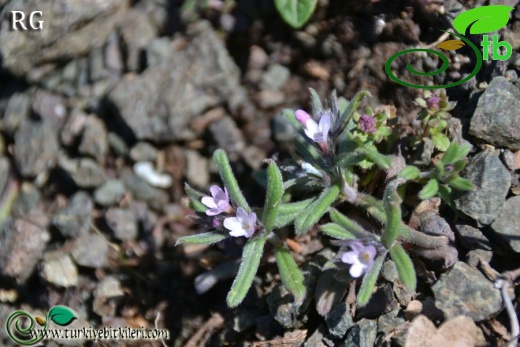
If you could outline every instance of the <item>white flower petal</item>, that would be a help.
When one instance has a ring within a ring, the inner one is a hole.
[[[237,220],[239,219],[235,217],[227,217],[229,218],[225,218],[223,224],[226,229],[233,230],[242,229],[242,225],[241,221]]]
[[[353,251],[348,251],[350,252],[346,252],[342,255],[341,260],[344,263],[349,264],[353,264],[357,262],[358,262],[358,255],[357,253]]]
[[[217,208],[217,204],[216,204],[214,199],[213,198],[208,196],[203,196],[201,200],[202,204],[210,208]]]
[[[211,208],[205,211],[206,215],[210,216],[214,216],[219,214],[222,212],[217,208]]]
[[[361,276],[363,274],[366,267],[362,264],[358,262],[357,262],[353,264],[352,264],[349,270],[350,275],[355,278],[357,278]]]

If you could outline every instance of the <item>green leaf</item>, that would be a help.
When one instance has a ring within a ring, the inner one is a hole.
[[[500,29],[506,26],[510,18],[510,13],[515,7],[500,5],[489,5],[487,6],[483,6],[464,11],[453,20],[453,25],[456,30],[463,35],[472,34],[482,34],[492,32]]]
[[[441,159],[442,163],[445,165],[453,163],[456,156],[459,150],[459,146],[456,142],[452,142],[449,146]]]
[[[459,190],[466,191],[470,191],[474,190],[475,186],[474,185],[470,180],[460,177],[455,177],[455,178],[449,181],[448,184],[452,187]]]
[[[274,228],[280,228],[288,225],[294,222],[295,219],[301,214],[303,210],[316,200],[314,198],[310,198],[302,201],[291,203],[286,204],[282,204],[279,206],[277,216],[274,223]]]
[[[333,186],[324,190],[318,199],[307,207],[296,220],[295,227],[296,233],[300,235],[306,232],[314,225],[315,225],[326,212],[329,207],[335,202],[339,194],[340,190],[339,186]]]
[[[344,168],[355,165],[361,162],[365,158],[365,154],[360,151],[356,150],[356,151],[344,154],[340,156],[337,160],[337,166],[340,167]]]
[[[238,306],[243,300],[247,294],[252,284],[254,277],[257,273],[267,236],[261,234],[261,236],[250,239],[244,247],[240,267],[237,275],[227,296],[227,303],[230,308]]]
[[[407,180],[415,180],[419,178],[420,176],[420,170],[415,166],[410,165],[405,167],[399,172],[398,177]]]
[[[330,208],[329,215],[332,221],[348,231],[348,232],[353,234],[357,236],[357,238],[370,237],[374,236],[367,231],[357,223],[341,213],[335,208]]]
[[[456,210],[455,202],[454,201],[451,194],[452,190],[452,188],[446,185],[442,184],[440,186],[439,184],[439,189],[438,193],[442,200],[448,204],[452,210]]]
[[[69,325],[73,320],[77,318],[75,312],[71,309],[65,306],[58,305],[53,307],[52,307],[46,317],[58,325],[63,326]]]
[[[436,133],[432,135],[432,141],[435,147],[436,148],[441,151],[446,151],[448,148],[450,144],[449,138],[445,135],[442,133]]]
[[[381,252],[376,258],[372,266],[369,271],[365,274],[358,293],[357,300],[359,306],[361,307],[366,305],[371,297],[376,283],[384,260],[386,256],[386,252]]]
[[[466,143],[458,147],[458,150],[452,161],[452,163],[455,163],[465,159],[471,150],[472,146],[470,144]]]
[[[300,130],[303,128],[301,124],[297,121],[295,115],[295,111],[291,109],[284,109],[283,111],[283,115],[286,120],[293,126],[297,129],[295,130]]]
[[[312,107],[312,111],[313,115],[315,115],[321,113],[323,110],[323,105],[321,101],[321,99],[317,92],[312,88],[309,88],[310,93],[311,95]]]
[[[271,232],[273,228],[282,197],[284,192],[282,175],[275,162],[270,159],[267,169],[267,182],[268,180],[266,196],[262,218],[262,222],[267,232]]]
[[[398,271],[399,276],[402,282],[413,292],[416,288],[417,280],[415,270],[412,262],[410,258],[401,245],[395,244],[390,251],[390,255],[395,264]]]
[[[184,186],[186,194],[189,196],[191,205],[194,210],[198,212],[204,212],[209,208],[200,202],[201,198],[206,195],[192,188],[191,188],[186,182]]]
[[[274,248],[274,252],[277,264],[279,269],[282,282],[287,290],[293,295],[297,303],[301,303],[305,297],[306,293],[306,289],[304,285],[304,278],[302,273],[298,267],[296,263],[289,250],[285,247]]]
[[[294,28],[297,29],[303,26],[307,22],[314,11],[316,7],[318,0],[275,0],[275,4],[277,9],[281,16],[284,20],[286,22]]]
[[[337,135],[341,134],[345,128],[346,128],[354,113],[357,109],[365,96],[371,96],[370,92],[366,91],[362,91],[357,93],[349,103],[346,109],[342,114],[338,122],[334,126],[332,130],[332,134]]]
[[[213,244],[221,241],[229,237],[229,235],[213,232],[205,232],[207,233],[202,233],[194,235],[184,236],[177,239],[175,246],[185,243],[192,244]]]
[[[398,179],[390,182],[386,187],[383,199],[383,203],[386,219],[385,227],[381,238],[382,242],[386,249],[390,249],[394,243],[398,236],[402,221],[402,217],[401,204],[402,200],[398,192],[400,184],[404,183],[402,179]]]
[[[359,238],[357,236],[341,226],[335,223],[326,223],[328,224],[321,225],[320,228],[325,234],[333,238],[343,240],[354,240]]]
[[[364,151],[368,159],[380,167],[386,170],[390,169],[391,165],[391,159],[387,156],[380,153],[374,148],[365,148]]]
[[[239,187],[236,179],[233,173],[227,156],[225,152],[221,149],[217,149],[213,154],[213,158],[218,168],[220,175],[225,187],[227,188],[231,199],[240,207],[246,211],[251,213],[251,210],[248,204]]]
[[[423,200],[426,200],[431,198],[437,194],[439,188],[439,184],[437,180],[435,178],[431,178],[419,193],[419,198]]]

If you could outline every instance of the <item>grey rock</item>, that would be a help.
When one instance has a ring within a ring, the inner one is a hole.
[[[486,90],[479,99],[475,112],[471,121],[470,130],[470,134],[484,140],[492,145],[504,147],[515,150],[520,148],[520,115],[517,111],[520,107],[520,90],[503,77],[495,77],[491,82]]]
[[[278,64],[273,64],[268,67],[267,71],[263,74],[260,85],[261,89],[268,90],[273,90],[275,91],[280,89],[286,83],[290,76],[290,72],[288,68]]]
[[[114,150],[116,154],[122,156],[126,155],[129,151],[127,144],[125,142],[120,136],[113,132],[109,132],[108,137],[108,141],[110,145],[110,147]]]
[[[477,188],[473,191],[463,193],[460,197],[455,200],[456,207],[465,214],[474,219],[481,225],[487,225],[492,223],[498,215],[504,203],[511,184],[511,176],[507,168],[503,165],[498,156],[489,151],[485,151],[472,158],[465,171],[465,177],[474,183]]]
[[[383,278],[389,282],[393,283],[399,279],[399,277],[395,263],[391,260],[389,258],[383,265],[382,271],[381,274]]]
[[[67,115],[66,101],[63,97],[49,92],[41,89],[38,89],[33,97],[32,106],[33,111],[43,119],[51,123],[56,127],[61,128],[65,122]]]
[[[402,327],[406,322],[402,310],[397,308],[392,311],[387,313],[380,316],[377,320],[378,331],[383,333],[384,336],[392,336],[391,343],[392,341],[392,346],[405,346],[406,336],[407,330],[405,329],[397,330],[398,327]]]
[[[233,326],[233,330],[237,332],[244,332],[248,330],[255,325],[257,320],[263,315],[262,311],[258,309],[245,308],[241,308],[236,313],[233,318],[232,324]]]
[[[107,276],[99,283],[94,291],[93,310],[95,313],[102,317],[113,317],[115,314],[116,306],[118,302],[116,302],[124,297],[124,292],[122,289],[120,281],[116,277],[112,276]]]
[[[115,106],[119,113],[138,139],[159,142],[192,138],[194,136],[187,126],[193,119],[208,109],[226,102],[230,109],[234,111],[245,102],[246,94],[239,82],[240,72],[208,22],[199,22],[189,30],[191,41],[189,45],[173,45],[167,62],[149,68],[138,76],[126,75],[109,95],[109,101]]]
[[[154,187],[150,185],[145,181],[136,175],[130,170],[124,170],[121,174],[121,179],[126,187],[133,195],[137,200],[141,200],[147,203],[156,210],[161,211],[162,207],[167,204],[169,199],[167,193],[163,190]]]
[[[74,260],[79,265],[94,268],[101,268],[108,264],[108,255],[109,245],[106,239],[102,235],[96,234],[83,234],[77,240],[71,254]]]
[[[22,122],[29,117],[30,111],[30,106],[31,100],[29,96],[25,93],[16,93],[9,98],[3,118],[0,120],[0,124],[3,132],[10,135],[13,135]]]
[[[0,195],[5,191],[6,185],[7,184],[11,174],[11,164],[8,158],[4,157],[0,157]]]
[[[59,165],[64,171],[68,173],[78,187],[83,188],[91,188],[100,186],[106,182],[106,176],[102,168],[93,160],[89,158],[71,159],[62,156],[59,160]]]
[[[104,53],[104,63],[109,72],[115,76],[120,76],[124,68],[124,64],[120,44],[119,36],[116,32],[112,32],[109,37],[108,42],[105,48]],[[127,18],[127,16],[124,17]]]
[[[61,141],[64,145],[69,146],[73,144],[76,138],[80,135],[84,128],[88,118],[87,114],[83,110],[75,108],[71,112],[70,116],[68,117],[66,122],[62,130],[60,135]]]
[[[126,190],[123,184],[120,180],[109,180],[94,191],[94,201],[98,204],[106,207],[111,206],[115,204],[123,197],[126,192]]]
[[[377,324],[375,320],[362,319],[353,326],[348,332],[345,341],[339,346],[344,347],[373,347],[376,339],[377,331]]]
[[[335,345],[333,340],[329,339],[327,336],[328,335],[328,331],[327,327],[323,324],[318,327],[306,341],[304,344],[304,347],[331,347]]]
[[[500,213],[500,214],[490,227],[508,243],[515,252],[520,253],[520,196],[515,196],[508,199],[505,203]]]
[[[342,338],[346,334],[347,330],[351,328],[354,324],[353,319],[350,314],[350,308],[344,301],[337,304],[332,309],[329,314],[325,317],[325,321],[329,329],[329,333],[336,338]]]
[[[80,191],[71,198],[67,206],[57,212],[50,222],[57,228],[64,237],[71,238],[76,238],[89,232],[91,220],[91,215],[93,208],[93,202],[87,193]]]
[[[45,227],[46,223],[43,218],[39,216],[34,218],[40,219],[35,222],[32,216],[27,216],[23,218],[9,219],[0,231],[0,274],[16,279],[17,283],[21,284],[25,282],[32,273],[35,267],[43,255],[43,252],[47,244],[50,239],[50,235]]]
[[[75,286],[78,284],[78,272],[76,266],[68,255],[58,251],[54,252],[49,252],[44,255],[43,264],[40,271],[41,277],[50,283],[59,287],[66,287],[64,288]]]
[[[96,47],[101,47],[115,26],[123,17],[127,8],[127,0],[98,0],[85,2],[72,0],[57,0],[42,2],[35,2],[30,0],[10,1],[4,9],[1,21],[0,40],[0,52],[3,57],[3,66],[16,76],[25,76],[32,68],[55,62],[59,62],[83,55]],[[10,25],[10,12],[14,10],[20,10],[27,14],[33,11],[42,11],[43,30],[7,30]],[[41,74],[37,80],[41,79],[45,74]]]
[[[469,225],[463,224],[457,224],[456,229],[458,236],[459,240],[463,246],[469,250],[477,249],[475,248],[486,250],[491,250],[491,246],[489,241],[487,237],[478,229]]]
[[[479,266],[480,262],[483,261],[490,262],[493,256],[493,252],[491,251],[484,250],[480,249],[476,249],[468,252],[466,256],[466,263],[471,266],[475,267]]]
[[[502,301],[500,291],[479,271],[462,262],[457,262],[448,272],[441,275],[439,279],[432,287],[436,302],[436,306],[442,310],[447,320],[451,319],[459,315],[463,315],[468,316],[477,322],[485,320],[498,313],[502,308]]]
[[[155,162],[157,158],[158,151],[155,147],[150,144],[146,142],[138,142],[130,151],[130,156],[135,162],[146,161]]]
[[[127,55],[127,66],[130,71],[139,71],[142,63],[141,58],[142,53],[150,42],[156,35],[156,30],[152,24],[148,15],[148,14],[143,11],[135,9],[131,9],[127,14],[120,26],[122,37],[126,47]]]
[[[240,130],[237,126],[233,119],[226,115],[225,117],[212,123],[209,127],[211,134],[212,132],[213,137],[220,148],[224,149],[230,158],[230,160],[234,160],[238,159],[239,154],[244,150],[245,146],[245,142],[242,134]]]
[[[56,129],[50,122],[43,121],[39,122],[29,121],[24,121],[16,132],[15,136],[14,159],[19,171],[23,176],[34,177],[44,172],[55,165],[57,158],[59,147],[57,138]]]
[[[391,284],[387,283],[381,287],[374,292],[368,303],[363,307],[359,309],[356,313],[356,318],[373,318],[378,317],[383,314],[391,311],[395,309],[398,305],[397,301],[394,295]]]
[[[116,238],[122,241],[131,240],[135,239],[138,235],[138,231],[136,215],[132,211],[118,208],[111,208],[105,213],[105,218],[108,225],[112,230]]]
[[[79,147],[79,152],[85,155],[90,156],[95,158],[98,162],[103,163],[107,154],[108,150],[108,134],[105,126],[103,122],[97,117],[91,115],[86,119],[85,123],[85,127]]]
[[[273,90],[261,90],[255,95],[261,108],[266,109],[272,108],[281,105],[286,99],[285,94],[279,91]]]
[[[167,64],[172,47],[172,41],[166,37],[157,37],[152,39],[146,48],[146,55],[148,66],[149,67],[155,66],[163,64]]]
[[[32,210],[36,209],[40,201],[41,195],[40,191],[37,187],[32,184],[28,182],[23,182],[21,186],[20,193],[13,206],[11,212],[13,216],[23,216],[27,214]]]
[[[200,155],[197,151],[189,150],[184,151],[186,158],[186,170],[185,174],[187,179],[189,183],[197,187],[207,187],[210,178],[209,171],[209,161],[204,157]]]

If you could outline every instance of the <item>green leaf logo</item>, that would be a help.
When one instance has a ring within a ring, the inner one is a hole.
[[[514,7],[502,5],[490,5],[476,8],[463,12],[456,17],[453,22],[454,28],[460,33],[464,35],[471,34],[482,34],[498,30],[506,26],[510,18],[510,13],[514,8]]]
[[[69,308],[65,306],[57,305],[59,306],[56,306],[52,307],[48,314],[48,319],[52,320],[55,323],[61,326],[65,326],[69,324],[75,319],[77,318],[74,311]]]
[[[288,24],[297,29],[303,26],[307,22],[314,11],[316,7],[318,0],[275,0],[275,4],[278,11],[282,17]]]

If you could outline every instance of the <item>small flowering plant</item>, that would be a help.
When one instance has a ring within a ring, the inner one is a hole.
[[[294,232],[296,237],[312,232],[319,232],[316,237],[330,237],[341,246],[334,261],[329,262],[340,272],[348,271],[347,281],[361,279],[357,297],[358,306],[366,305],[376,285],[382,266],[388,255],[396,265],[400,279],[409,290],[414,291],[417,283],[414,266],[405,248],[412,251],[416,249],[429,256],[442,258],[442,251],[449,241],[446,236],[429,235],[414,229],[403,221],[401,207],[406,193],[419,184],[425,184],[418,196],[424,200],[438,195],[449,200],[452,189],[466,190],[472,188],[472,183],[459,176],[469,152],[468,146],[452,143],[434,167],[425,171],[415,165],[399,166],[389,157],[399,152],[395,110],[389,107],[376,111],[366,107],[362,113],[357,110],[368,92],[360,92],[349,101],[332,94],[325,106],[315,91],[311,89],[311,112],[302,109],[284,111],[285,117],[299,132],[294,141],[293,158],[280,164],[269,158],[263,177],[266,190],[265,202],[262,207],[252,208],[240,189],[225,152],[221,150],[215,151],[213,158],[219,171],[223,186],[211,186],[209,194],[199,192],[186,185],[185,189],[191,200],[191,205],[197,213],[197,220],[208,228],[208,232],[179,238],[176,244],[185,243],[213,244],[230,237],[246,238],[240,267],[227,297],[228,306],[235,307],[241,303],[252,285],[266,248],[273,251],[283,284],[295,299],[295,305],[301,305],[308,291],[314,289],[305,287],[303,274],[286,243],[287,236]],[[452,105],[447,102],[443,93],[435,97],[431,94],[425,104],[430,115],[428,122],[435,117],[441,117]],[[332,306],[326,302],[336,295],[327,295],[316,301],[319,314],[326,314]],[[367,225],[375,225],[369,230],[349,216],[349,211],[361,211],[357,215],[368,216]],[[414,157],[414,153],[405,153],[405,161]],[[306,198],[290,201],[303,192]]]

